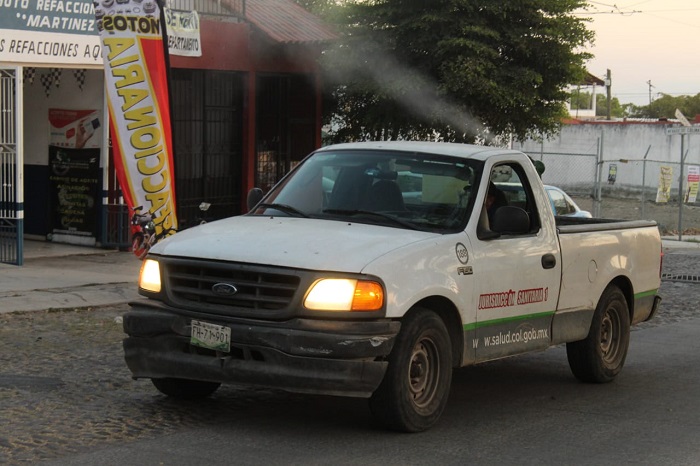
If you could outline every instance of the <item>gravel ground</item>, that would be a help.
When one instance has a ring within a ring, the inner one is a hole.
[[[651,321],[640,324],[634,328],[646,328],[698,317],[700,313],[696,303],[700,302],[700,272],[698,272],[698,262],[700,258],[700,250],[695,249],[689,250],[672,249],[664,251],[663,266],[662,272],[664,277],[680,277],[680,279],[663,279],[660,291],[662,301],[658,313]]]
[[[123,358],[121,316],[126,308],[118,306],[62,311],[35,311],[0,315],[0,404],[2,411],[0,418],[0,464],[35,464],[40,461],[60,458],[99,446],[114,445],[152,438],[191,426],[234,418],[236,412],[245,406],[274,407],[295,396],[281,392],[228,386],[220,388],[220,396],[198,402],[179,402],[160,395],[148,380],[133,381]]]
[[[654,220],[659,224],[660,231],[664,235],[673,235],[678,233],[679,217],[682,217],[683,234],[690,235],[700,235],[700,205],[683,205],[682,215],[679,211],[679,207],[676,201],[668,203],[658,203],[651,201],[646,201],[643,206],[640,199],[603,197],[601,207],[602,217],[607,218],[631,220],[645,219]],[[589,197],[581,197],[571,196],[581,209],[594,212],[594,201]]]

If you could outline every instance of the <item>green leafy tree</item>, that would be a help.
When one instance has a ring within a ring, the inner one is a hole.
[[[590,92],[581,91],[580,89],[576,89],[571,92],[570,101],[570,107],[572,110],[583,109],[592,109],[592,93]]]
[[[334,140],[417,138],[438,138],[449,141],[464,141],[510,134],[522,138],[532,133],[552,133],[566,114],[567,84],[581,81],[584,74],[584,63],[591,55],[582,51],[593,38],[593,33],[586,28],[586,19],[573,15],[574,11],[585,7],[585,0],[491,0],[358,0],[339,7],[343,13],[335,15],[342,38],[324,53],[322,62],[329,88],[329,116]]]
[[[629,115],[626,109],[632,104],[627,104],[627,107],[623,106],[617,97],[613,97],[610,102],[611,104],[611,118],[623,118]],[[603,94],[596,94],[596,116],[600,116],[603,117],[607,116],[607,96]]]
[[[683,95],[685,96],[672,96],[665,94],[645,106],[635,107],[633,116],[645,118],[675,118],[675,112],[677,108],[690,119],[693,119],[696,115],[700,114],[700,93],[693,96]]]
[[[296,3],[308,11],[326,20],[333,20],[333,16],[341,11],[342,7],[346,0],[295,0]]]
[[[575,89],[571,94],[570,101],[570,107],[572,110],[581,109],[592,109],[592,92],[583,92]],[[618,98],[614,97],[611,100],[611,118],[622,118],[629,115],[629,106],[633,104],[621,104]],[[607,117],[607,95],[599,93],[596,93],[596,117]]]

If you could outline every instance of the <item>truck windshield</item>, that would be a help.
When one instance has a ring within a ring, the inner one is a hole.
[[[375,150],[340,150],[318,152],[311,155],[277,185],[250,214],[306,217],[379,224],[394,227],[446,233],[464,229],[473,205],[475,175],[481,172],[483,164],[475,160],[429,154]]]

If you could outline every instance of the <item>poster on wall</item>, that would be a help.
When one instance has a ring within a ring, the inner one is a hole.
[[[50,144],[58,147],[82,149],[85,148],[100,148],[102,139],[102,126],[99,115],[97,110],[49,109],[50,135]]]
[[[658,186],[656,200],[657,203],[664,203],[669,202],[670,198],[670,194],[672,179],[673,169],[669,166],[661,166],[660,169]]]
[[[159,3],[151,0],[126,0],[115,3],[111,0],[96,1],[95,13],[102,43],[105,75],[115,167],[123,195],[130,210],[142,206],[142,212],[150,212],[156,227],[156,239],[172,234],[177,228],[175,198],[175,181],[168,86],[166,50],[163,38],[165,25]]]
[[[96,244],[99,207],[99,170],[101,135],[101,124],[97,110],[49,109],[50,130],[49,161],[49,206],[52,241],[84,245],[92,245]]]
[[[74,149],[55,146],[49,146],[49,167],[50,217],[52,232],[51,241],[83,245],[95,245],[97,236],[99,193],[99,149]]]
[[[197,57],[202,56],[200,33],[200,25],[198,13],[195,11],[176,11],[168,8],[164,8],[168,39],[168,48],[170,55]]]
[[[688,167],[687,183],[688,185],[685,202],[688,203],[695,203],[697,198],[698,191],[700,183],[700,166],[692,165]]]

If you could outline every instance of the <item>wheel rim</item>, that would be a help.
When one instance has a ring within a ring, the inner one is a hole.
[[[430,338],[424,337],[417,342],[413,349],[409,366],[409,372],[408,374],[410,395],[415,405],[421,408],[425,407],[432,402],[436,395],[440,371],[440,364],[438,350],[434,341]]]
[[[609,308],[603,317],[601,325],[601,331],[600,346],[603,358],[604,361],[609,364],[617,361],[620,352],[621,338],[621,327],[620,318],[617,310],[613,308]]]

